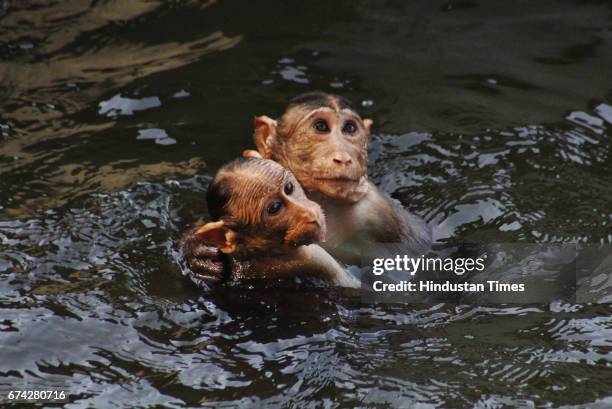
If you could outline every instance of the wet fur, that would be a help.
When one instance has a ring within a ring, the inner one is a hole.
[[[306,191],[308,197],[319,204],[325,213],[328,223],[328,237],[323,246],[333,255],[348,263],[357,263],[362,247],[374,242],[400,242],[408,245],[415,254],[421,254],[429,248],[432,240],[431,229],[422,219],[408,212],[367,180],[367,146],[370,140],[370,120],[361,118],[346,99],[338,96],[316,92],[302,95],[291,101],[278,122],[264,116],[255,119],[254,141],[262,157],[274,160],[293,172]],[[313,114],[328,121],[353,119],[359,126],[355,136],[340,137],[335,133],[331,139],[322,137],[308,124]],[[356,181],[343,183],[321,181],[315,177],[342,177]],[[333,159],[341,156],[345,158],[350,157],[352,163],[344,168],[336,165]]]
[[[313,243],[323,239],[325,232],[325,220],[319,206],[306,197],[295,177],[276,162],[253,158],[241,158],[222,167],[209,186],[207,200],[213,221],[205,225],[183,240],[181,247],[192,272],[192,280],[199,284],[215,282],[206,273],[207,268],[217,275],[220,270],[233,272],[231,279],[291,278],[296,276],[316,277],[337,285],[354,286],[359,285],[325,250]],[[212,258],[198,262],[197,251],[206,258],[209,247],[197,243],[206,243],[206,239],[220,241],[235,240],[227,257],[217,257],[216,264]],[[283,204],[282,212],[274,215],[265,214],[271,200],[280,200]],[[293,191],[288,194],[283,191],[288,182],[293,185]],[[197,237],[201,230],[201,240]]]

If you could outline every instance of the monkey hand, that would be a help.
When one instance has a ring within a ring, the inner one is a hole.
[[[243,157],[247,158],[249,157],[262,159],[263,158],[259,152],[255,150],[253,150],[247,149],[249,150],[244,150],[242,154]]]
[[[180,245],[180,252],[184,263],[183,274],[188,277],[197,285],[201,287],[219,284],[227,277],[223,253],[219,252],[218,248],[206,244],[194,234],[193,229],[186,233],[181,240]]]

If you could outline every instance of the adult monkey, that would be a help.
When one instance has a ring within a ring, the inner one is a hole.
[[[361,250],[377,242],[402,243],[415,255],[425,252],[431,244],[431,228],[419,217],[408,212],[376,188],[367,178],[367,146],[371,138],[370,128],[373,122],[369,119],[362,119],[348,99],[340,96],[318,92],[301,94],[291,100],[282,116],[277,120],[264,116],[255,117],[253,138],[258,151],[245,151],[243,156],[258,156],[276,161],[293,173],[303,188],[308,198],[319,204],[325,213],[328,230],[326,241],[322,245],[331,255],[348,264],[359,262]],[[202,281],[215,284],[222,275],[223,264],[206,246],[195,244],[188,234],[182,241],[193,243],[183,249],[183,254],[192,272]]]

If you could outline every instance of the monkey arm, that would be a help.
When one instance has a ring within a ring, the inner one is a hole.
[[[303,264],[302,268],[306,273],[306,275],[310,274],[318,277],[338,286],[356,288],[360,288],[360,282],[343,268],[325,249],[318,245],[310,245],[300,247],[301,257]]]
[[[240,262],[231,270],[235,271],[233,279],[286,279],[296,277],[309,278],[317,278],[337,286],[356,288],[360,288],[360,282],[343,268],[338,262],[321,247],[315,244],[299,247],[290,253],[275,257],[263,257],[252,259],[247,264]]]
[[[220,284],[227,280],[256,279],[267,278],[272,279],[302,277],[308,277],[317,278],[338,286],[357,288],[361,285],[359,281],[342,268],[334,258],[318,245],[301,246],[289,254],[276,257],[262,257],[249,260],[241,260],[231,257],[219,252],[217,248],[204,244],[194,233],[197,227],[185,233],[182,238],[179,246],[184,265],[183,274],[187,276],[198,286]]]

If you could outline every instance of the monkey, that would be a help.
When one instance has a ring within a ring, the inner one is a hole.
[[[255,117],[253,139],[258,152],[246,151],[244,155],[256,155],[276,161],[293,173],[304,189],[308,198],[318,203],[325,213],[328,224],[328,236],[323,246],[335,257],[347,263],[356,263],[359,254],[373,242],[403,243],[417,255],[427,251],[431,244],[432,234],[430,226],[417,216],[406,211],[403,207],[381,192],[368,178],[367,170],[368,160],[367,147],[371,139],[372,119],[362,119],[350,101],[344,97],[320,92],[312,92],[297,96],[291,100],[280,118],[276,120],[264,115]]]
[[[415,256],[423,254],[430,248],[432,240],[431,227],[419,217],[407,211],[399,204],[384,194],[368,179],[367,170],[368,158],[367,147],[371,138],[372,119],[362,119],[350,101],[341,96],[319,92],[311,92],[299,95],[290,100],[283,114],[276,120],[264,115],[255,117],[253,139],[257,150],[247,150],[242,153],[246,157],[257,157],[275,161],[294,174],[309,199],[319,204],[326,216],[328,230],[326,240],[321,246],[335,258],[347,264],[359,264],[363,253],[375,243],[400,243]],[[185,255],[197,269],[212,282],[218,279],[221,269],[218,254],[203,245],[195,245],[193,251]]]
[[[210,262],[210,267],[231,272],[228,278],[234,281],[258,279],[283,279],[295,277],[314,277],[338,286],[357,287],[359,282],[348,273],[324,250],[316,244],[324,240],[326,232],[326,221],[320,206],[307,198],[301,186],[292,173],[273,161],[256,158],[239,158],[223,166],[216,175],[208,187],[206,200],[211,221],[195,229],[182,245],[183,250],[191,251],[200,243],[211,245],[227,256],[224,267]],[[190,278],[199,285],[210,283],[207,275],[198,275],[198,265],[190,267]]]

